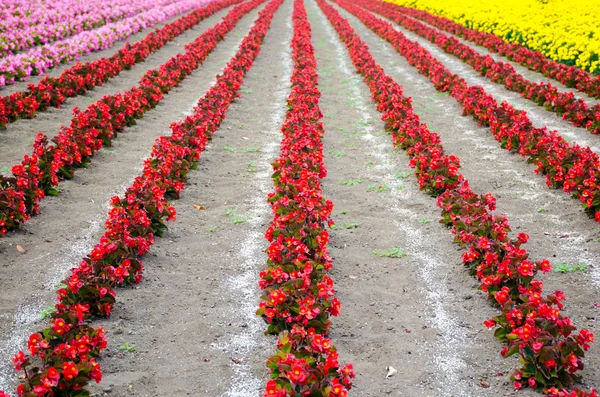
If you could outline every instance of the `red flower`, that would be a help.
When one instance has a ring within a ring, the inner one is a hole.
[[[70,361],[64,363],[62,373],[64,378],[68,381],[70,381],[77,377],[79,371],[77,367],[74,362]]]
[[[488,238],[484,236],[485,237],[480,237],[477,242],[477,247],[481,249],[486,250],[490,248],[490,242]]]
[[[513,384],[514,388],[517,390],[523,389],[522,388],[522,383],[517,381],[516,380]]]
[[[501,290],[495,293],[494,297],[498,303],[502,306],[510,299],[509,296],[509,291],[508,287],[503,287]]]
[[[279,386],[274,380],[269,380],[266,386],[266,390],[263,396],[266,397],[285,397],[287,393],[286,392],[286,391]]]
[[[523,244],[528,242],[529,238],[529,235],[521,232],[522,233],[518,233],[517,238],[519,242]]]
[[[100,365],[98,364],[93,360],[91,360],[90,364],[91,364],[93,368],[89,375],[90,375],[90,378],[94,380],[98,383],[100,382],[102,378],[102,374]]]
[[[308,377],[308,375],[305,371],[304,367],[300,365],[293,365],[291,369],[288,371],[286,373],[287,378],[292,382],[297,385],[300,384],[300,385],[304,383]]]
[[[19,351],[14,357],[12,360],[13,364],[14,365],[16,370],[19,371],[23,370],[23,366],[24,364],[25,366],[28,361],[28,359],[26,355],[21,351]]]
[[[539,267],[542,272],[546,273],[552,271],[552,267],[550,263],[547,259],[543,259],[539,264]]]

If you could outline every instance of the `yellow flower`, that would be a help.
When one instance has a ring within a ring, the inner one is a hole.
[[[386,0],[400,5],[424,10],[438,16],[443,16],[472,29],[494,34],[511,43],[519,43],[531,49],[539,51],[549,58],[559,62],[577,66],[596,74],[600,73],[600,14],[591,10],[600,10],[600,0],[455,0],[451,1],[443,0]]]

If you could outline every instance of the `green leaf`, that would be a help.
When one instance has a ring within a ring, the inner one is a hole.
[[[511,356],[519,352],[519,347],[518,345],[514,345],[510,347],[504,357],[506,358]]]

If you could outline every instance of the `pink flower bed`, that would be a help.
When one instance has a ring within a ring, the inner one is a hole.
[[[40,4],[19,4],[15,2],[0,12],[2,16],[0,24],[0,56],[4,56],[39,45],[45,44],[66,38],[78,33],[95,29],[109,23],[133,16],[156,7],[156,4],[147,0],[104,0],[92,3],[83,3],[72,0],[63,0],[56,3]],[[161,0],[157,5],[166,6],[178,0]]]
[[[182,0],[164,7],[157,3],[155,8],[118,22],[108,24],[96,30],[83,32],[64,40],[31,49],[23,53],[6,56],[0,62],[0,86],[12,84],[16,81],[23,80],[28,76],[41,74],[59,64],[75,60],[84,55],[111,47],[115,42],[120,41],[152,25],[206,4],[209,0]]]

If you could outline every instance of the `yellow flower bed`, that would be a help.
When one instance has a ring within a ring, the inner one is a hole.
[[[532,49],[539,51],[551,59],[571,65],[575,65],[596,74],[600,73],[600,0],[430,0],[386,0],[400,5],[424,10],[438,16],[443,16],[470,28],[494,34],[511,43],[520,43]]]

